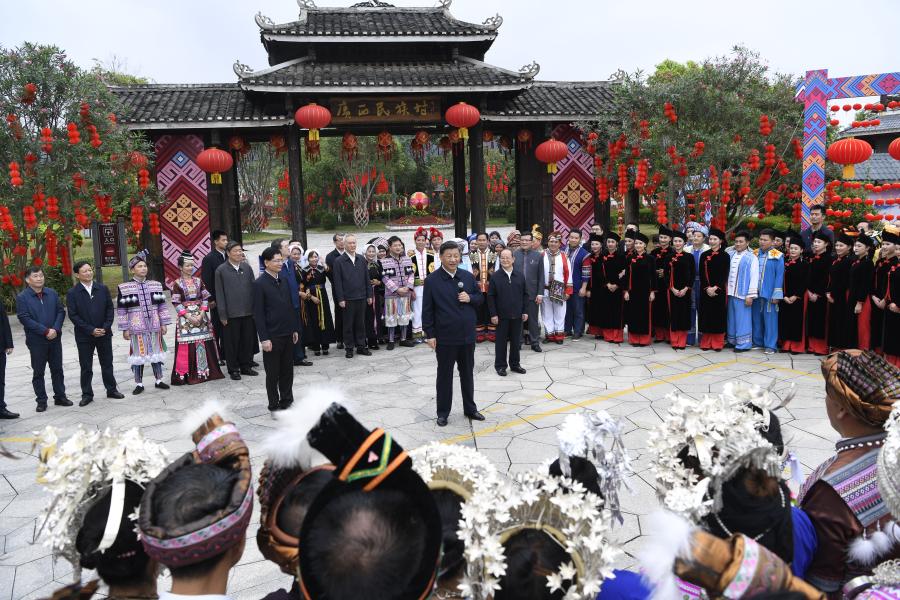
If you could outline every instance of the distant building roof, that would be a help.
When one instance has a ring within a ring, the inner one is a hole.
[[[442,92],[515,91],[531,86],[534,76],[532,72],[516,72],[502,69],[468,57],[460,56],[457,60],[443,61],[340,62],[320,61],[307,57],[292,60],[256,72],[239,63],[235,63],[235,71],[239,78],[239,86],[247,91],[321,93],[363,93],[378,92],[385,93],[430,91]]]
[[[486,121],[548,121],[589,120],[596,119],[614,107],[613,87],[616,83],[607,81],[589,82],[535,81],[532,86],[507,99],[498,107],[485,111],[483,115]]]
[[[900,132],[900,111],[894,112],[884,112],[879,114],[876,118],[880,120],[880,124],[876,126],[855,128],[848,127],[842,130],[839,135],[841,137],[848,137],[850,136],[864,138],[869,136]]]
[[[892,158],[889,154],[883,153],[875,153],[866,161],[855,165],[855,175],[853,179],[859,181],[900,181],[900,162]]]

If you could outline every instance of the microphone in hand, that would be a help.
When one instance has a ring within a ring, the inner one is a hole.
[[[457,286],[459,291],[458,295],[458,299],[461,303],[462,301],[463,300],[459,297],[464,293],[464,283],[460,280],[457,284]]]

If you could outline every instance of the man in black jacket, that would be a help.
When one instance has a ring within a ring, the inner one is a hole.
[[[343,338],[343,310],[336,300],[334,281],[334,263],[336,259],[344,254],[345,246],[344,233],[335,233],[333,236],[334,249],[325,256],[326,276],[332,287],[332,298],[335,299],[334,314],[334,322],[337,339],[337,349],[344,349]]]
[[[373,290],[369,279],[367,262],[364,256],[356,253],[357,242],[354,235],[345,235],[344,240],[344,253],[335,259],[333,269],[333,278],[334,300],[343,312],[343,339],[347,358],[352,358],[354,345],[358,354],[368,356],[372,354],[368,349],[365,327],[365,314],[366,304],[373,304]]]
[[[19,417],[19,414],[9,411],[6,406],[5,401],[5,374],[7,355],[12,354],[14,345],[10,326],[8,316],[5,309],[4,303],[0,300],[0,419],[14,419]]]
[[[74,332],[81,372],[80,380],[82,396],[78,406],[86,406],[93,401],[92,376],[93,355],[96,350],[101,369],[102,379],[108,398],[121,399],[125,396],[118,391],[113,369],[112,332],[114,309],[110,293],[107,287],[93,280],[92,265],[86,261],[77,261],[72,268],[78,281],[66,294],[68,315],[74,326]]]
[[[214,276],[219,317],[223,327],[223,341],[228,372],[232,380],[240,380],[242,375],[255,376],[259,373],[253,369],[253,357],[256,333],[254,323],[254,295],[253,290],[254,278],[252,269],[245,259],[243,249],[239,243],[232,241],[227,244],[227,261],[217,268]]]
[[[227,258],[225,251],[228,241],[228,236],[226,232],[218,229],[211,232],[211,251],[202,259],[200,276],[203,283],[210,295],[208,306],[210,310],[210,318],[217,347],[220,367],[225,364],[225,357],[222,339],[222,331],[223,327],[219,318],[219,313],[215,295],[215,273],[217,268],[226,262]]]
[[[436,384],[437,426],[447,426],[449,412],[452,406],[453,374],[454,363],[458,368],[465,415],[471,419],[480,421],[486,419],[477,409],[474,400],[474,353],[476,340],[475,331],[477,316],[477,308],[484,300],[484,296],[478,289],[474,275],[457,267],[462,257],[458,246],[455,242],[449,241],[442,245],[440,251],[441,267],[436,269],[425,279],[423,306],[423,328],[428,345],[436,352],[438,362]]]
[[[507,376],[507,342],[509,346],[509,369],[516,373],[523,374],[527,371],[520,366],[520,342],[522,334],[522,324],[528,320],[527,307],[529,297],[526,290],[524,275],[513,270],[513,252],[505,248],[499,255],[500,270],[495,271],[490,280],[487,299],[488,308],[492,324],[496,326],[495,355],[495,368],[499,376]]]
[[[268,399],[268,407],[270,411],[288,408],[293,402],[292,390],[293,380],[293,347],[299,338],[300,325],[298,313],[293,309],[291,294],[288,283],[280,277],[283,264],[282,255],[278,249],[270,247],[264,250],[262,255],[264,270],[253,284],[253,314],[263,354],[263,363],[266,373],[266,387]]]

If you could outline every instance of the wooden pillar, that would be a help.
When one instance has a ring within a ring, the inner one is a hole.
[[[484,159],[483,126],[481,122],[469,129],[469,171],[471,202],[471,220],[473,232],[486,232],[487,209],[485,199]]]
[[[234,174],[230,172],[222,173],[223,177],[223,185],[213,185],[210,181],[210,175],[207,173],[207,199],[210,217],[210,225],[211,229],[220,228],[231,233],[232,229],[231,216],[230,211],[223,200],[224,196],[223,189],[227,177]],[[222,137],[219,130],[213,129],[208,132],[205,142],[206,147],[211,147],[215,146],[221,148],[222,144]]]
[[[524,154],[516,145],[515,149],[514,164],[515,186],[515,199],[516,219],[515,224],[517,229],[522,232],[531,230],[530,212],[524,191],[525,185],[524,179],[525,175],[524,168]]]
[[[541,163],[540,194],[540,222],[545,238],[549,233],[553,231],[553,174],[547,172],[547,166]],[[550,124],[544,124],[543,139],[549,138],[551,134],[552,128]]]
[[[223,177],[223,186],[227,185],[229,189],[230,201],[227,206],[223,206],[223,209],[230,214],[231,229],[224,229],[229,232],[229,239],[243,243],[242,234],[242,222],[239,183],[237,170],[240,157],[240,153],[231,149],[231,153],[234,163],[234,167],[230,172],[231,174],[230,181]]]
[[[298,240],[304,248],[308,248],[305,223],[305,215],[304,192],[302,170],[302,158],[300,146],[300,129],[295,123],[287,127],[285,132],[288,142],[288,159],[290,190],[290,201],[292,238]]]
[[[465,144],[460,142],[452,146],[453,162],[453,182],[455,225],[455,236],[462,239],[467,238],[468,226],[468,216],[466,198],[466,189]]]

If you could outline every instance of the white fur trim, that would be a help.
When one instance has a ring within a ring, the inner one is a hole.
[[[879,554],[877,546],[871,538],[866,538],[865,533],[853,540],[848,549],[848,556],[851,561],[862,566],[869,566],[875,562]]]
[[[299,467],[305,470],[329,462],[324,456],[310,446],[306,438],[307,434],[318,422],[323,412],[334,402],[346,405],[343,392],[334,386],[313,386],[304,393],[300,400],[287,410],[276,413],[277,426],[274,432],[266,437],[262,444],[262,448],[274,467],[279,468]]]
[[[678,600],[678,589],[673,569],[676,558],[687,559],[690,555],[692,525],[685,519],[673,513],[665,511],[656,511],[647,516],[646,531],[652,532],[646,545],[637,555],[643,574],[643,578],[653,589],[652,600]]]
[[[166,352],[146,356],[142,355],[135,355],[129,356],[128,361],[130,366],[138,366],[165,362],[167,354]]]
[[[888,553],[892,548],[895,541],[882,530],[878,530],[872,534],[870,538],[873,544],[875,545],[878,556],[882,556]]]
[[[224,420],[229,420],[227,406],[218,400],[214,399],[207,399],[201,407],[192,411],[187,414],[182,422],[181,429],[183,434],[190,436],[212,416],[217,414]]]

